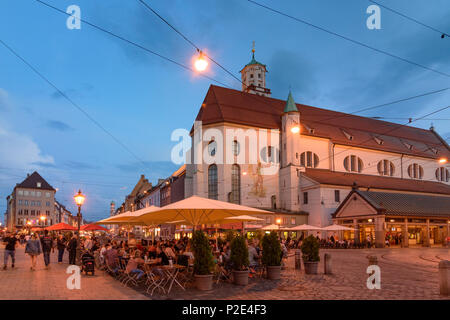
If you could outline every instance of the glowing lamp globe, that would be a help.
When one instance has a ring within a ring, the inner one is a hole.
[[[442,164],[448,163],[446,162],[449,161],[445,158],[441,158],[440,160],[439,158],[439,163]]]
[[[295,126],[291,128],[291,132],[295,134],[300,132],[300,127],[299,126]]]
[[[208,62],[207,61],[202,53],[201,52],[199,56],[196,60],[194,64],[196,70],[201,72],[202,71],[206,70],[207,66],[208,66]]]
[[[75,201],[78,206],[82,206],[84,202],[85,198],[85,197],[81,192],[81,190],[79,190],[79,191],[74,197],[74,199]]]

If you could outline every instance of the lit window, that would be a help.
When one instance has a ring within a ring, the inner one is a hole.
[[[423,177],[424,171],[422,166],[421,166],[416,163],[415,163],[408,166],[408,174],[410,178],[417,179],[422,179]]]
[[[40,188],[41,186],[41,182],[37,182],[37,187]]]
[[[303,166],[308,167],[312,167],[316,168],[318,166],[319,162],[319,157],[314,153],[310,151],[305,152],[301,153],[300,158],[300,165]]]
[[[381,175],[388,176],[392,176],[394,175],[395,167],[393,163],[391,161],[387,160],[383,160],[379,161],[377,166],[379,174]]]
[[[448,182],[450,178],[449,170],[443,167],[439,167],[441,168],[437,168],[435,173],[436,177],[437,180],[440,181],[444,182]]]
[[[344,169],[345,167],[346,171],[353,172],[358,172],[358,173],[362,172],[363,168],[363,161],[358,157],[354,155],[349,156],[345,157],[344,162]]]

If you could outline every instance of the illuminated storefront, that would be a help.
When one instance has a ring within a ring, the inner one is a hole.
[[[407,247],[417,245],[421,246],[444,245],[450,233],[450,196],[391,192],[360,191],[355,188],[338,208],[333,216],[334,223],[354,228],[354,231],[343,231],[343,239],[352,239],[356,242],[370,242],[378,247],[391,246],[398,246]]]

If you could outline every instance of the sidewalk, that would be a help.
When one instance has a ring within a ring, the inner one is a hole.
[[[100,271],[96,270],[95,276],[81,276],[81,289],[75,289],[71,290],[67,289],[66,281],[70,274],[66,274],[66,269],[68,266],[68,253],[65,251],[64,264],[57,264],[57,253],[51,254],[51,269],[45,270],[42,253],[37,259],[37,271],[30,271],[30,259],[28,255],[25,255],[23,246],[19,246],[16,250],[16,259],[15,268],[11,270],[11,260],[9,260],[7,270],[0,269],[0,300],[15,300],[19,299],[30,300],[117,300],[148,300],[149,298],[127,287],[123,287],[109,276]],[[4,248],[0,248],[0,259],[1,267],[3,267]]]

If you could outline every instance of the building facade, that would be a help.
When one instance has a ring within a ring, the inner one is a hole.
[[[13,192],[7,198],[6,227],[11,231],[24,228],[28,226],[48,226],[54,224],[60,219],[55,206],[55,196],[56,190],[44,179],[36,172],[31,173],[33,174],[28,174],[26,179],[15,186]]]
[[[450,148],[434,129],[427,130],[314,107],[296,103],[290,92],[286,102],[249,90],[245,85],[241,91],[211,85],[202,104],[191,132],[192,144],[187,161],[185,184],[186,197],[196,195],[274,211],[273,219],[290,226],[306,223],[320,227],[333,223],[333,215],[352,190],[354,183],[389,193],[440,195],[436,200],[444,202],[450,195],[450,175],[446,159],[450,159]],[[265,82],[266,67],[255,60],[253,54],[252,61],[242,69],[242,80],[246,85],[251,75]],[[388,228],[384,223],[379,222],[377,242],[381,247]],[[450,220],[449,208],[441,218]],[[435,218],[430,211],[428,218]],[[198,162],[198,155],[202,156],[202,161]]]

